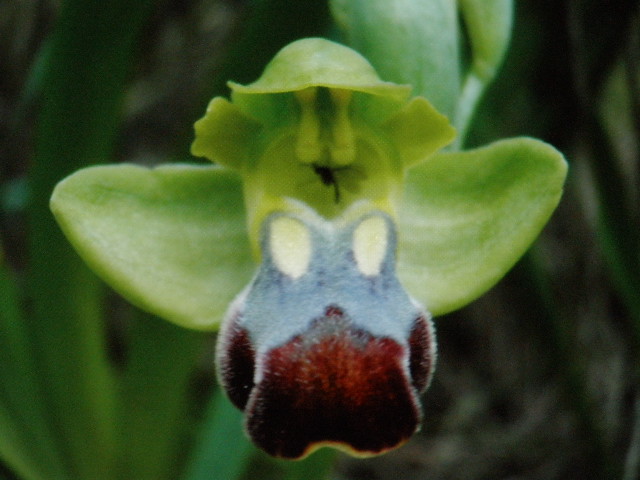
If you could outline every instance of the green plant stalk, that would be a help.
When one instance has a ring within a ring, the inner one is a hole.
[[[458,132],[458,136],[455,141],[455,149],[461,149],[476,108],[488,84],[472,72],[469,72],[464,79],[461,90],[458,105],[455,116],[456,124],[456,128]]]
[[[467,71],[463,73],[461,90],[454,118],[454,123],[458,131],[456,147],[459,148],[463,145],[465,137],[478,103],[487,87],[491,84],[501,64],[510,42],[513,19],[513,0],[457,0],[468,38],[471,57]]]
[[[35,156],[30,172],[32,198],[28,214],[30,232],[29,251],[30,272],[29,295],[33,308],[26,321],[33,357],[39,369],[38,375],[45,397],[48,419],[53,428],[70,476],[76,480],[110,478],[115,444],[115,389],[105,352],[101,316],[101,289],[93,276],[82,264],[61,234],[48,209],[49,196],[56,182],[81,166],[109,160],[114,142],[123,89],[136,37],[152,2],[148,0],[133,3],[121,0],[106,3],[95,0],[69,0],[63,4],[51,42],[50,55],[42,86],[43,102],[38,127]]]
[[[628,449],[625,456],[623,480],[632,480],[637,479],[640,474],[640,398],[636,395],[634,406],[632,421],[633,421]]]

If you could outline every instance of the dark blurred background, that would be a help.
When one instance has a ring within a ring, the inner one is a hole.
[[[512,44],[500,74],[481,103],[466,143],[470,147],[516,135],[530,135],[549,142],[566,155],[571,167],[563,201],[536,245],[498,286],[463,310],[437,319],[439,357],[436,377],[425,397],[425,420],[422,432],[403,448],[375,459],[357,460],[340,455],[333,478],[347,480],[488,479],[539,480],[562,479],[637,479],[640,454],[640,242],[640,7],[637,1],[542,0],[517,3]],[[210,97],[226,93],[225,80],[253,81],[271,56],[289,41],[305,36],[334,34],[327,5],[321,1],[168,0],[156,2],[143,29],[122,102],[123,116],[117,132],[115,159],[152,165],[168,161],[199,161],[188,156],[193,121],[200,117]],[[6,263],[19,286],[29,281],[29,235],[27,213],[31,199],[28,180],[33,164],[35,127],[42,99],[38,71],[47,65],[47,39],[56,21],[60,2],[44,0],[6,0],[0,3],[0,240]],[[193,388],[195,406],[211,390],[214,378],[210,360],[213,341],[208,337]],[[125,304],[110,294],[110,354],[116,364],[125,347],[118,334]],[[258,455],[244,478],[264,478],[266,460]],[[8,468],[0,477],[13,478]]]

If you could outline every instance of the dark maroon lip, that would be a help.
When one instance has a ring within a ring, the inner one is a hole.
[[[360,328],[355,328],[339,307],[333,305],[326,308],[325,316],[313,320],[305,332],[272,349],[257,361],[248,333],[234,323],[227,332],[225,359],[221,364],[221,378],[231,400],[237,406],[245,410],[247,431],[257,445],[273,456],[293,459],[302,457],[320,446],[331,445],[361,456],[378,454],[401,445],[420,427],[422,412],[418,397],[427,384],[433,365],[430,334],[424,317],[416,318],[409,340],[404,344],[388,337],[377,337]],[[254,384],[255,368],[260,368],[259,382]]]

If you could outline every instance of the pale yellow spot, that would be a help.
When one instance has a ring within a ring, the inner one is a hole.
[[[310,262],[312,245],[309,231],[305,225],[298,220],[288,217],[279,217],[272,221],[270,231],[270,248],[273,260],[277,268],[283,273],[295,279],[299,278],[307,272]]]
[[[388,228],[384,218],[375,216],[368,218],[359,224],[354,232],[353,239],[353,250],[358,269],[364,276],[373,276],[379,274],[385,257],[388,245]]]

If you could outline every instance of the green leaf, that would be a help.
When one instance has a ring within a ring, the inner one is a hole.
[[[38,380],[37,370],[20,305],[17,283],[12,271],[3,262],[0,248],[0,362],[1,367],[0,372],[0,458],[25,480],[42,480],[50,478],[67,479],[65,462],[58,450],[58,445],[49,425],[45,411],[46,406]]]
[[[123,480],[160,480],[175,479],[176,466],[183,450],[186,433],[192,430],[192,410],[194,369],[201,354],[205,334],[184,329],[136,310],[128,323],[127,336],[127,360],[121,383],[119,455],[119,468],[117,478]]]
[[[310,480],[329,480],[338,456],[336,450],[329,448],[322,448],[303,460],[293,462],[289,461],[285,463],[282,461],[278,462],[283,464],[285,473],[281,480],[297,480],[301,479]]]
[[[406,185],[405,200],[399,213],[399,228],[400,234],[398,268],[399,278],[411,294],[425,305],[433,314],[440,315],[461,307],[478,297],[499,281],[529,247],[546,223],[560,199],[567,170],[567,165],[562,155],[552,147],[540,141],[527,138],[517,138],[497,142],[479,149],[458,153],[444,153],[433,156],[430,160],[409,171]]]
[[[229,303],[250,279],[254,268],[246,235],[242,191],[239,177],[230,171],[217,167],[202,167],[174,165],[149,169],[132,165],[93,167],[79,171],[58,184],[52,196],[51,207],[61,227],[78,252],[92,269],[119,293],[139,307],[182,326],[197,329],[213,329],[217,327]]]
[[[243,414],[231,404],[221,389],[217,389],[211,398],[204,421],[195,446],[187,463],[185,472],[181,479],[186,480],[207,480],[214,478],[229,480],[239,479],[247,467],[251,456],[257,450],[248,439],[242,428]]]
[[[116,435],[115,406],[116,400],[115,381],[105,345],[103,314],[103,289],[98,287],[97,279],[82,264],[63,237],[48,208],[51,191],[61,178],[88,164],[109,161],[116,139],[123,98],[138,37],[155,3],[151,0],[130,1],[66,0],[59,3],[55,27],[49,37],[44,68],[38,86],[41,101],[34,141],[34,155],[26,163],[29,167],[29,201],[27,206],[28,238],[28,279],[25,283],[25,297],[29,299],[29,314],[24,316],[25,334],[28,339],[39,388],[32,402],[35,417],[42,402],[56,451],[67,477],[79,480],[111,478]],[[51,473],[48,478],[64,478]]]

